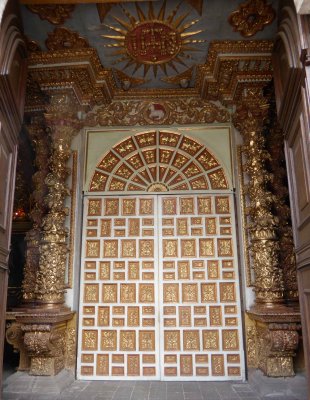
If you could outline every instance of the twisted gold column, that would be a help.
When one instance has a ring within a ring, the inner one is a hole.
[[[255,282],[254,286],[256,294],[256,302],[266,304],[270,306],[284,301],[284,296],[283,273],[279,265],[279,245],[276,234],[277,218],[273,215],[272,210],[275,198],[268,188],[270,184],[272,177],[267,171],[266,166],[266,162],[270,156],[265,147],[265,139],[262,133],[264,122],[268,115],[268,110],[269,106],[267,101],[262,95],[260,90],[250,89],[238,107],[234,115],[234,123],[241,133],[244,141],[242,149],[244,160],[244,170],[248,175],[249,179],[244,189],[249,201],[247,208],[248,222],[247,228],[249,232],[250,241],[251,261],[253,265],[255,276]]]
[[[37,170],[34,174],[32,179],[34,188],[31,198],[32,202],[32,208],[30,214],[30,216],[33,222],[33,226],[31,230],[27,232],[26,237],[27,248],[26,253],[26,259],[24,269],[24,276],[22,285],[23,295],[23,304],[34,302],[36,298],[34,290],[37,277],[37,273],[39,265],[39,248],[41,237],[41,226],[43,217],[46,211],[46,207],[43,201],[48,189],[44,181],[48,173],[49,143],[48,133],[45,127],[45,123],[43,115],[35,115],[32,119],[31,123],[27,127],[28,133],[35,151],[35,166]]]
[[[50,110],[51,112],[45,115],[47,123],[50,128],[50,135],[52,148],[52,152],[49,161],[49,172],[45,181],[48,188],[48,193],[45,199],[45,203],[48,209],[47,213],[43,219],[42,228],[42,237],[40,247],[40,254],[39,267],[35,291],[36,298],[39,303],[52,306],[64,304],[65,282],[65,275],[67,256],[67,230],[65,226],[65,220],[69,210],[64,206],[65,199],[70,193],[66,183],[66,179],[71,171],[66,167],[71,154],[70,148],[72,139],[79,129],[79,122],[70,108],[71,104],[67,104],[68,99],[60,96],[54,99],[54,103]]]

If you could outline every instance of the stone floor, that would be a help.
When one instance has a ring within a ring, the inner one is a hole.
[[[18,372],[6,378],[3,388],[3,400],[307,400],[306,379],[304,375],[298,375],[293,378],[266,378],[260,371],[254,370],[249,372],[249,378],[247,382],[170,382],[148,381],[75,381],[72,375],[64,371],[54,378],[47,378],[30,377],[25,374]]]

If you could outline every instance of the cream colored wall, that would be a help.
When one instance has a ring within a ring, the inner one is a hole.
[[[202,126],[196,124],[195,126],[177,127],[168,127],[162,126],[158,127],[128,128],[109,128],[97,130],[88,130],[86,133],[86,160],[84,182],[84,191],[87,192],[91,178],[96,166],[103,157],[106,152],[114,145],[127,137],[132,136],[140,132],[159,130],[178,132],[194,138],[207,147],[218,160],[224,168],[229,182],[229,186],[232,190],[234,186],[234,177],[232,165],[231,146],[232,139],[231,136],[231,126],[214,125],[210,126],[206,125]]]

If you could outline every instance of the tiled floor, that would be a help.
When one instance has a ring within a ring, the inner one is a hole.
[[[306,400],[306,378],[301,375],[294,378],[282,378],[274,379],[266,378],[258,371],[251,371],[248,382],[171,382],[145,381],[74,381],[68,382],[68,377],[59,377],[58,383],[52,382],[49,378],[27,377],[21,374],[13,386],[13,380],[7,379],[4,386],[3,400],[103,400],[263,400]]]

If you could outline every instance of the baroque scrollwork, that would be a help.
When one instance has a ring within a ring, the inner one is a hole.
[[[276,14],[274,10],[270,4],[267,4],[267,0],[247,0],[247,1],[239,5],[238,9],[231,14],[228,19],[229,23],[233,26],[234,30],[240,32],[241,36],[248,37],[255,35],[258,31],[263,30],[265,26],[271,24],[274,19]]]
[[[63,27],[57,27],[53,32],[48,34],[48,37],[46,41],[46,45],[47,49],[52,51],[56,50],[77,49],[89,47],[87,40],[82,37],[77,33]]]
[[[27,6],[30,11],[34,13],[39,15],[42,20],[46,20],[55,25],[64,24],[65,20],[69,18],[75,6],[72,4],[51,4],[47,5],[33,4]]]

